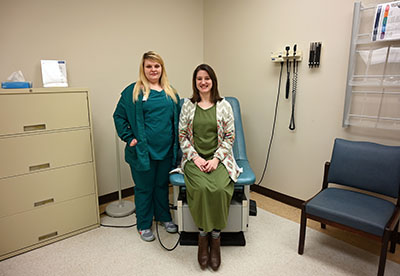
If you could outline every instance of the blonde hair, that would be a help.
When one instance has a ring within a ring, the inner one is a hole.
[[[144,71],[144,64],[145,60],[150,60],[158,63],[161,65],[162,71],[161,76],[159,82],[161,86],[164,90],[167,95],[172,98],[175,103],[177,103],[176,90],[172,88],[168,80],[163,60],[159,54],[153,51],[148,52],[144,53],[140,64],[139,73],[139,78],[134,88],[133,93],[133,102],[137,101],[140,93],[142,92],[144,95],[144,97],[148,97],[150,93],[150,87],[149,82],[146,77]]]

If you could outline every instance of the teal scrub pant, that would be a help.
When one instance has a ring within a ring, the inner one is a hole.
[[[154,217],[156,221],[167,222],[172,220],[169,208],[169,190],[168,186],[169,182],[169,171],[171,170],[172,158],[169,157],[163,160],[154,160],[150,159],[150,170],[146,171],[137,171],[130,165],[132,176],[135,183],[134,191],[135,193],[135,202],[137,222],[137,230],[151,229],[153,218]]]

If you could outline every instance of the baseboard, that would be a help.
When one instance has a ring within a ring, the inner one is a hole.
[[[286,195],[258,185],[251,185],[249,189],[258,193],[266,196],[281,202],[297,208],[301,208],[301,206],[304,201],[290,196]],[[99,205],[100,205],[117,200],[118,200],[118,191],[100,196],[99,197]],[[121,193],[123,198],[134,195],[134,187],[124,189]]]
[[[99,197],[99,205],[100,205],[117,200],[119,199],[119,195],[117,190],[116,192],[114,192],[100,196]],[[122,198],[128,197],[134,195],[134,187],[130,187],[122,190],[121,193]]]
[[[273,199],[289,205],[297,208],[301,208],[301,207],[304,202],[304,201],[284,194],[277,192],[259,185],[250,185],[250,190],[254,191],[260,194],[264,195]]]

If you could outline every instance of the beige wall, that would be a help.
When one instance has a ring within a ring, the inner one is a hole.
[[[370,129],[351,128],[345,129],[341,128],[344,101],[354,1],[344,0],[305,0],[301,1],[291,0],[284,1],[270,0],[204,0],[204,31],[205,35],[204,57],[206,62],[213,66],[219,78],[220,90],[223,95],[230,95],[238,97],[241,103],[247,145],[248,157],[259,182],[263,168],[272,127],[274,109],[277,91],[280,65],[270,62],[270,55],[272,51],[284,50],[285,46],[297,44],[299,50],[303,51],[306,60],[300,63],[296,104],[296,130],[292,132],[288,128],[290,117],[290,101],[284,99],[285,72],[284,72],[275,134],[267,172],[261,185],[272,190],[304,200],[309,198],[321,188],[324,161],[329,160],[334,138],[339,137],[355,140],[365,140],[400,146],[400,132],[381,131]],[[309,69],[307,62],[310,42],[322,41],[321,67],[317,69]],[[377,1],[367,1],[373,3]]]
[[[57,0],[0,0],[0,21],[0,80],[5,80],[14,71],[21,70],[27,80],[33,81],[35,87],[42,87],[40,64],[40,59],[66,59],[68,79],[70,87],[86,87],[90,88],[94,131],[94,136],[99,194],[103,195],[115,191],[117,186],[116,179],[115,144],[112,114],[122,89],[137,78],[140,58],[145,51],[154,50],[160,53],[164,59],[170,81],[182,96],[189,95],[191,88],[191,74],[194,67],[203,61],[203,2],[196,0],[138,0],[134,1],[128,0],[73,0],[69,1]],[[123,187],[131,186],[132,182],[128,168],[122,160],[122,171]]]
[[[196,65],[204,61],[211,64],[216,70],[219,80],[221,93],[238,97],[241,102],[249,159],[259,181],[262,171],[271,130],[279,73],[279,65],[270,62],[270,52],[284,49],[286,45],[298,44],[298,49],[304,51],[307,60],[310,41],[323,41],[321,68],[310,70],[304,61],[300,63],[296,116],[297,131],[288,131],[290,103],[282,97],[284,89],[281,90],[276,131],[267,174],[261,185],[276,191],[305,200],[318,190],[321,184],[323,163],[329,159],[334,137],[372,141],[395,145],[399,145],[400,133],[352,128],[346,130],[341,127],[352,17],[353,0],[305,0],[301,1],[255,0],[117,0],[67,0],[0,0],[0,36],[0,79],[5,80],[13,71],[22,70],[27,80],[34,81],[34,87],[41,87],[40,59],[63,59],[67,61],[68,79],[71,87],[88,87],[91,92],[91,97],[99,193],[103,195],[117,190],[116,173],[114,129],[111,116],[122,89],[137,78],[140,56],[147,50],[156,50],[164,57],[170,80],[184,98],[191,94],[191,74]],[[132,185],[129,170],[121,159],[123,188]]]

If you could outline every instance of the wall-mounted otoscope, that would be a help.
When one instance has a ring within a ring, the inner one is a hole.
[[[289,98],[290,84],[290,75],[291,63],[289,57],[288,59],[289,55],[290,46],[286,46],[285,51],[286,49],[286,59],[287,57],[286,64],[287,72],[286,89],[285,98],[287,99]]]

